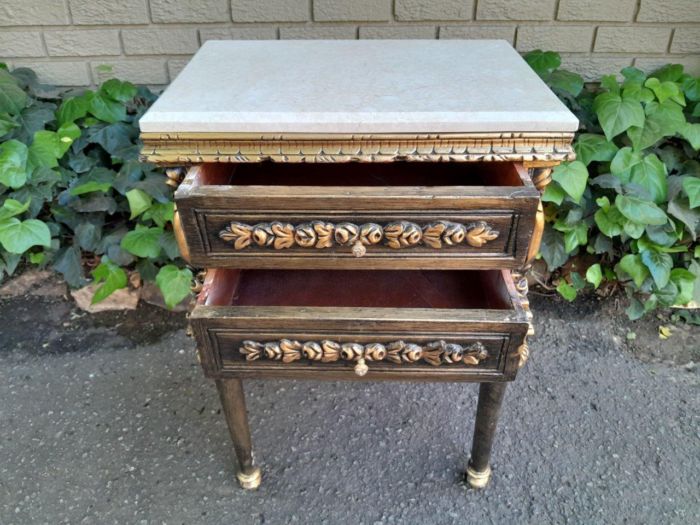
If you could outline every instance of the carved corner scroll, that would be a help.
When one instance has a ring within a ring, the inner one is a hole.
[[[328,363],[340,361],[356,362],[358,365],[355,370],[358,375],[364,375],[367,371],[366,361],[375,362],[385,361],[395,364],[411,364],[423,361],[434,366],[446,364],[462,364],[474,367],[489,356],[488,352],[482,343],[478,342],[467,345],[462,345],[439,340],[423,344],[407,343],[401,340],[388,343],[374,343],[362,344],[354,342],[341,343],[329,340],[301,342],[296,340],[282,339],[277,341],[261,342],[249,340],[243,341],[239,351],[249,361],[264,359],[289,363],[305,359],[309,361]]]
[[[348,222],[336,223],[316,221],[294,225],[289,223],[275,221],[270,223],[248,224],[237,222],[232,222],[218,234],[221,239],[233,245],[234,249],[241,250],[251,246],[270,247],[278,250],[294,247],[323,249],[338,246],[370,246],[382,243],[392,249],[412,248],[421,244],[437,249],[464,244],[479,248],[498,237],[500,233],[484,221],[479,221],[465,225],[448,221],[437,221],[422,226],[409,221],[398,221],[382,225],[374,223],[356,224]],[[355,254],[365,255],[363,251]]]

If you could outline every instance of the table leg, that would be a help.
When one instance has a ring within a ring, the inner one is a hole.
[[[224,379],[216,381],[224,412],[230,432],[238,462],[239,469],[236,475],[241,486],[246,489],[257,489],[261,482],[261,470],[253,465],[252,446],[248,422],[244,393],[241,379]]]
[[[476,418],[471,455],[466,474],[467,482],[474,488],[483,488],[488,484],[491,474],[491,470],[489,465],[491,452],[500,410],[507,383],[503,382],[495,382],[493,383],[482,383],[480,386]]]

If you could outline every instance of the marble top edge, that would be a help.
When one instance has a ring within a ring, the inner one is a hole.
[[[505,40],[334,40],[276,41],[208,41],[142,118],[140,124],[142,133],[223,133],[453,133],[494,132],[572,132],[578,129],[578,121]],[[336,63],[344,64],[342,68],[327,67]]]

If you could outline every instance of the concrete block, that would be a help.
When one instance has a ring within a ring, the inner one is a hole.
[[[314,0],[313,5],[313,12],[314,20],[319,21],[386,21],[392,18],[391,7],[391,0]]]
[[[397,20],[404,21],[411,21],[452,20],[471,20],[473,11],[474,0],[395,0],[395,13]]]
[[[83,56],[106,55],[117,55],[121,54],[121,47],[118,30],[87,30],[74,29],[66,31],[45,31],[44,35],[49,55],[54,56]]]
[[[103,24],[107,25],[126,24],[146,24],[150,22],[146,0],[69,0],[73,22],[79,25],[96,25]]]

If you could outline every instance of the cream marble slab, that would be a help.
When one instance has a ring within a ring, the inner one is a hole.
[[[546,86],[507,42],[496,40],[425,40],[317,41],[208,41],[140,121],[141,132],[364,133],[556,132],[573,132],[579,127],[577,119]]]

